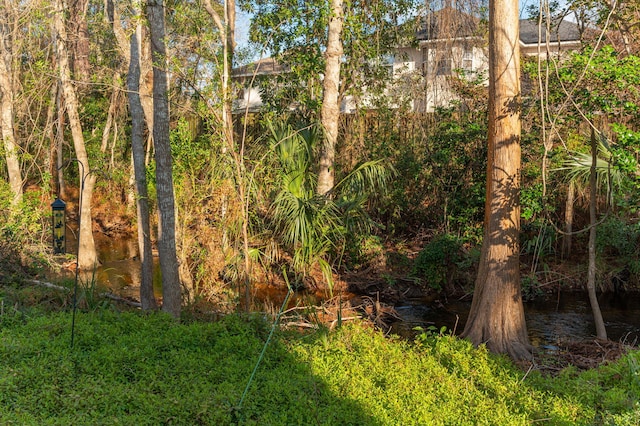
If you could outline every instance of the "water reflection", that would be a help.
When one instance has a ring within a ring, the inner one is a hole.
[[[530,339],[534,346],[557,345],[563,341],[588,339],[595,337],[595,329],[587,296],[586,293],[564,293],[542,300],[524,303],[525,313]],[[120,296],[139,299],[139,290],[140,264],[136,240],[127,238],[112,238],[102,235],[96,235],[96,244],[102,264],[94,273],[98,282]],[[443,326],[457,334],[462,333],[470,307],[470,301],[449,300],[443,303],[416,299],[397,305],[395,309],[400,320],[392,324],[392,332],[410,338],[416,335],[415,327],[426,329],[432,326],[439,330]],[[599,296],[600,305],[609,337],[613,341],[625,341],[629,344],[640,344],[640,294],[604,294]],[[280,289],[267,286],[257,286],[256,301],[267,307],[270,303],[274,309],[279,309],[286,293]],[[295,306],[307,306],[319,303],[324,295],[310,293],[297,293],[289,302],[288,308]],[[157,258],[154,258],[154,288],[157,296],[161,296],[161,281]],[[80,277],[87,282],[92,278],[92,272],[86,272]]]
[[[562,293],[544,300],[524,303],[525,315],[531,343],[538,347],[548,345],[553,346],[565,341],[595,338],[595,328],[587,295],[582,293]],[[470,307],[470,302],[450,301],[445,304],[433,303],[428,305],[418,299],[395,307],[402,320],[393,325],[394,332],[409,337],[415,334],[414,327],[421,327],[425,329],[432,326],[439,330],[443,326],[459,335],[465,324]],[[599,296],[599,300],[609,339],[616,341],[624,341],[629,344],[640,344],[640,294],[604,294]]]
[[[81,284],[91,283],[94,279],[97,284],[122,297],[128,298],[139,299],[139,293],[141,270],[137,240],[129,238],[114,238],[101,234],[95,234],[94,237],[99,259],[101,263],[94,271],[80,271],[79,280]],[[153,278],[154,292],[157,298],[161,296],[161,276],[157,257],[153,257]],[[76,249],[76,241],[70,239],[67,251],[73,253]],[[63,278],[73,278],[75,270],[62,271]]]

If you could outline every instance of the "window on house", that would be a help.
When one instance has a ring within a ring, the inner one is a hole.
[[[452,68],[451,65],[451,59],[449,58],[443,58],[439,59],[437,64],[436,75],[441,76],[451,75]]]
[[[389,76],[393,76],[394,72],[395,56],[390,54],[388,55],[384,55],[376,58],[369,61],[369,67],[373,70],[379,70],[384,69]]]
[[[462,68],[466,71],[473,71],[473,48],[471,47],[465,47],[464,49],[462,61]]]

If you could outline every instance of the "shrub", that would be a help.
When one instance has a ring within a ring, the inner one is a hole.
[[[455,277],[455,271],[458,264],[463,259],[462,250],[462,245],[460,239],[450,234],[442,234],[433,238],[420,252],[416,258],[413,266],[412,275],[421,279],[434,289],[439,290],[450,287]]]

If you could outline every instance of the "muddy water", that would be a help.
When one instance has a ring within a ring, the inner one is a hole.
[[[105,235],[96,233],[94,236],[100,264],[94,271],[84,271],[79,274],[80,285],[89,285],[93,282],[120,296],[139,300],[140,274],[141,264],[136,240],[123,238],[112,238]],[[161,277],[157,257],[154,257],[154,275],[153,279],[155,296],[161,296]],[[72,268],[61,273],[62,277],[72,280],[76,271]],[[76,247],[74,240],[68,239],[67,253],[75,253]]]
[[[525,303],[525,314],[531,342],[536,346],[557,346],[561,341],[589,339],[596,335],[586,292],[556,294],[546,299]],[[137,243],[133,240],[110,238],[103,236],[96,236],[96,241],[102,265],[96,271],[97,281],[119,295],[137,299],[139,294],[139,278],[140,263],[137,256]],[[462,332],[470,306],[470,301],[447,300],[442,303],[422,300],[412,300],[395,306],[399,320],[392,324],[392,332],[411,338],[417,333],[413,328],[444,327],[458,334]],[[630,344],[640,344],[640,294],[604,294],[599,297],[600,305],[610,340],[617,341],[623,340]],[[279,307],[286,293],[265,287],[256,298],[267,304],[270,300],[274,308]],[[319,302],[317,295],[297,294],[289,303],[307,305]],[[159,269],[155,260],[154,275],[154,287],[159,296],[161,289]]]

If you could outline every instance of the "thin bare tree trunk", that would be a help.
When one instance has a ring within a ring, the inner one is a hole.
[[[181,310],[181,285],[179,275],[175,234],[176,230],[175,221],[175,204],[172,174],[172,161],[169,134],[169,120],[168,84],[166,72],[165,19],[165,10],[163,0],[149,0],[147,4],[147,14],[150,28],[153,64],[153,95],[154,117],[153,137],[155,149],[157,198],[159,222],[158,241],[159,260],[162,274],[163,304],[162,309],[179,319]]]
[[[567,192],[567,197],[565,203],[565,234],[563,237],[563,257],[567,258],[571,255],[572,249],[572,236],[573,228],[574,210],[576,185],[574,181],[570,181]]]
[[[57,158],[56,159],[56,171],[57,169],[56,177],[59,197],[66,198],[66,185],[64,181],[64,174],[63,165],[64,157],[63,153],[64,145],[64,129],[66,121],[64,111],[63,91],[62,90],[61,84],[57,84],[56,108],[57,112],[56,131],[56,139],[55,141]]]
[[[90,71],[89,56],[90,45],[89,44],[89,32],[86,17],[89,3],[88,0],[70,0],[67,9],[69,11],[70,23],[70,36],[69,44],[72,50],[73,62],[72,72],[75,79],[81,81],[86,82],[89,78]]]
[[[146,120],[141,95],[141,78],[143,28],[139,18],[141,13],[137,3],[133,3],[133,13],[137,23],[134,32],[128,40],[120,19],[119,10],[112,0],[107,0],[105,4],[105,16],[113,30],[122,55],[128,65],[127,85],[131,119],[132,173],[131,180],[134,184],[137,219],[138,250],[140,254],[141,264],[140,276],[139,280],[141,305],[143,310],[157,309],[157,302],[155,298],[153,287],[153,262],[148,188],[146,177],[145,144],[145,120],[147,124],[147,129],[152,129],[152,119]],[[103,137],[103,145],[106,149],[106,142]],[[149,116],[153,115],[152,107]]]
[[[317,193],[323,195],[330,191],[334,185],[335,173],[334,175],[335,153],[338,133],[340,109],[339,100],[340,65],[343,52],[342,42],[343,18],[343,5],[342,0],[331,0],[330,6],[331,14],[329,22],[327,46],[325,55],[326,61],[323,85],[324,92],[321,113],[321,121],[324,131],[324,143],[320,153],[318,174]]]
[[[248,228],[249,216],[249,208],[245,190],[243,172],[244,168],[242,164],[244,157],[244,140],[241,140],[239,151],[236,151],[233,121],[230,74],[235,47],[235,0],[224,0],[224,20],[218,13],[209,0],[204,1],[205,8],[213,20],[221,35],[223,42],[222,93],[222,110],[223,128],[225,143],[222,148],[222,154],[230,152],[234,160],[235,171],[237,184],[236,188],[239,201],[243,207],[242,234],[242,247],[244,263],[244,274],[238,285],[238,295],[242,291],[241,287],[244,286],[244,309],[249,312],[252,303],[251,294],[251,262],[249,254],[249,233]],[[228,208],[228,200],[225,196],[222,201],[221,214],[224,221]],[[228,242],[226,228],[223,232],[223,246]]]
[[[15,34],[12,1],[4,0],[0,13],[0,126],[4,147],[4,152],[10,188],[13,194],[12,204],[16,206],[22,199],[23,192],[22,185],[23,185],[18,148],[15,138],[14,127],[14,64],[13,39]]]
[[[144,133],[145,127],[144,114],[138,91],[140,84],[140,61],[138,32],[131,35],[130,62],[127,83],[132,124],[131,135],[132,151],[137,197],[136,196],[138,241],[141,263],[140,298],[143,310],[156,309],[157,305],[153,290],[153,264],[150,231],[150,221],[146,175],[144,141]]]
[[[591,145],[592,159],[589,182],[590,188],[589,214],[590,218],[590,228],[588,246],[588,255],[589,259],[588,268],[588,272],[587,289],[596,329],[596,335],[599,340],[607,340],[607,334],[605,326],[596,293],[596,253],[597,201],[597,143],[594,129],[592,127],[591,138]]]
[[[64,10],[61,0],[54,0],[55,10],[53,19],[56,35],[56,46],[59,74],[64,96],[64,101],[74,144],[80,181],[79,209],[80,213],[79,246],[77,263],[80,269],[87,269],[95,267],[99,262],[97,256],[92,230],[91,206],[93,190],[96,178],[92,175],[86,151],[84,138],[78,109],[79,105],[74,87],[71,81],[71,74],[69,66],[67,43],[67,35],[64,20]]]
[[[507,353],[514,359],[531,359],[531,347],[528,337],[521,295],[519,253],[520,207],[519,203],[521,154],[520,149],[520,107],[519,36],[518,32],[519,16],[517,0],[490,0],[489,51],[490,56],[489,91],[488,164],[484,227],[484,234],[479,269],[470,314],[463,333],[474,345],[485,344],[492,352]]]
[[[48,110],[47,111],[46,127],[46,133],[49,139],[49,154],[46,163],[45,171],[46,170],[50,171],[50,185],[56,195],[59,194],[56,177],[57,176],[56,169],[56,156],[57,150],[55,126],[56,102],[58,94],[58,84],[52,84]]]
[[[109,138],[111,133],[111,129],[114,124],[115,117],[119,100],[119,95],[121,88],[118,84],[121,78],[120,73],[116,71],[113,77],[113,89],[110,99],[109,107],[105,124],[103,131],[101,145],[101,152],[105,153],[107,149],[108,145]]]

